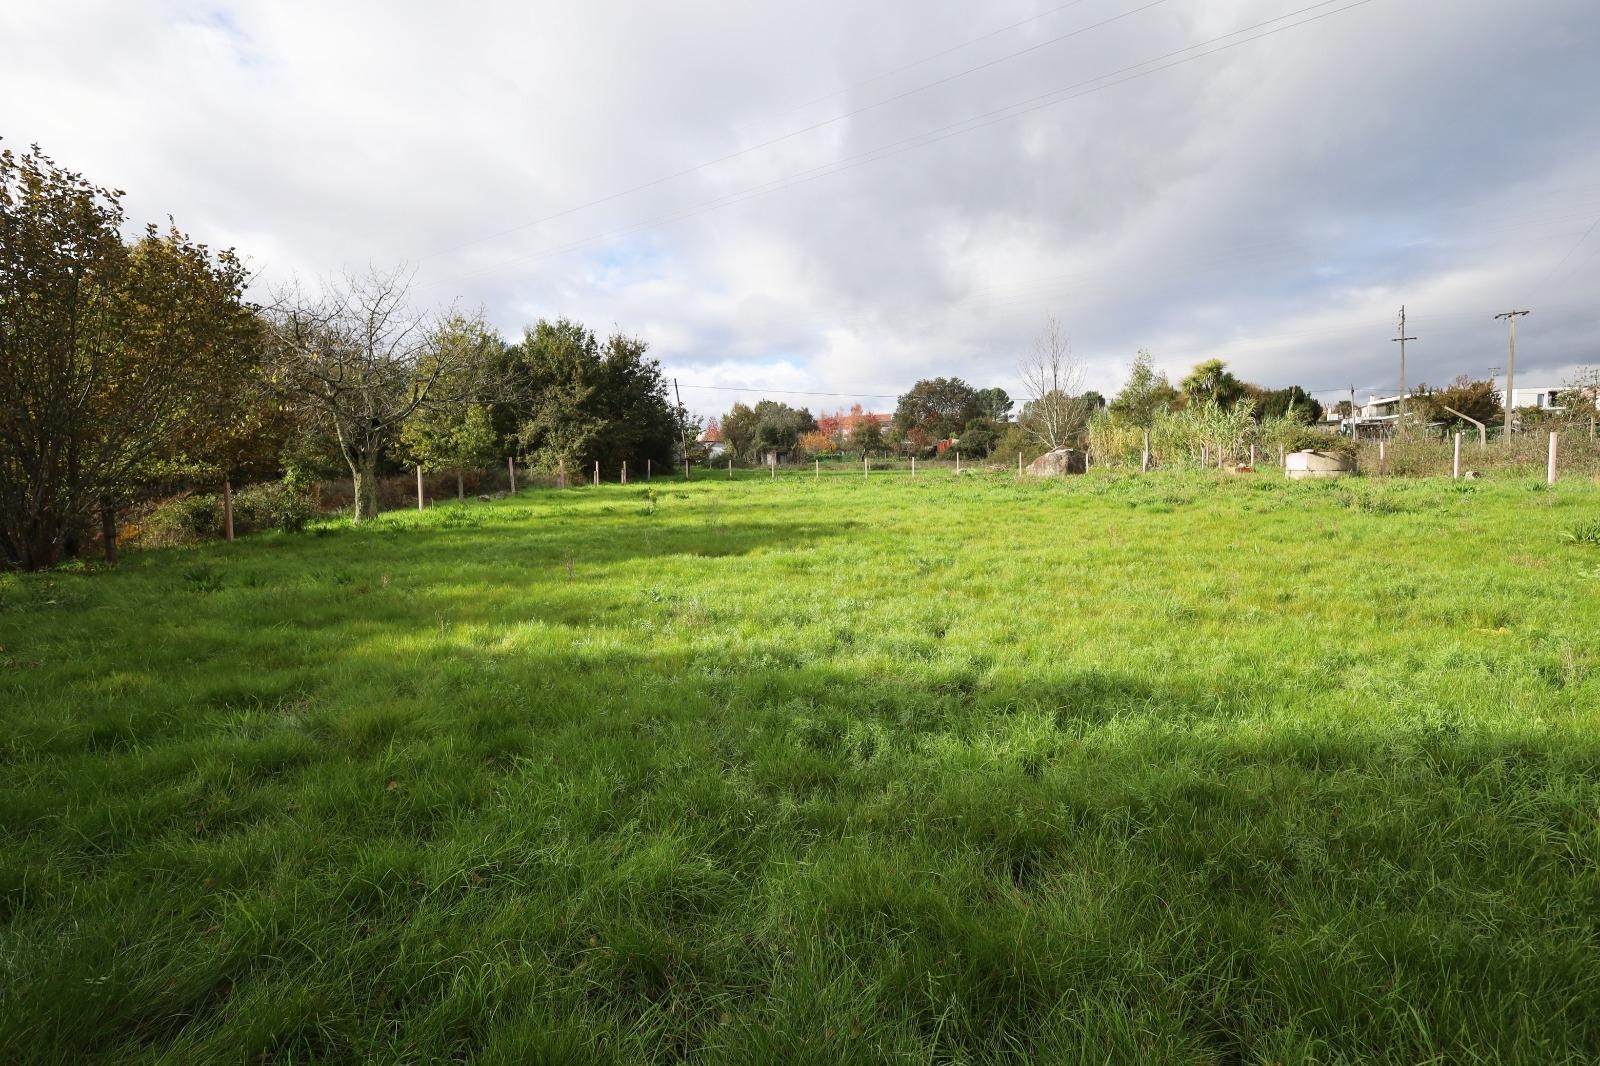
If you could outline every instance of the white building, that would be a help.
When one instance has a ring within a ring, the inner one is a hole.
[[[1514,389],[1513,409],[1534,408],[1542,410],[1558,410],[1562,408],[1560,398],[1566,387],[1558,385],[1519,386]],[[1494,388],[1503,408],[1506,400],[1505,390],[1496,378]]]

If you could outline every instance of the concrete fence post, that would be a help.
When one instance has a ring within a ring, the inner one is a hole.
[[[1379,472],[1380,476],[1387,474],[1386,441],[1379,440]]]
[[[1547,467],[1547,485],[1553,486],[1557,480],[1558,432],[1552,431],[1549,436]]]
[[[1461,475],[1461,450],[1462,434],[1458,431],[1454,433],[1453,446],[1452,479],[1459,479]]]

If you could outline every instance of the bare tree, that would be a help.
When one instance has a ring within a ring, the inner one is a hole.
[[[306,301],[297,291],[283,294],[267,317],[275,340],[279,384],[294,402],[331,432],[353,476],[354,518],[359,521],[377,514],[377,464],[384,447],[397,435],[404,419],[426,404],[458,403],[457,383],[470,378],[460,360],[471,357],[470,347],[439,343],[439,322],[412,309],[408,299],[410,273],[398,268],[387,273],[374,270],[326,284],[320,298]]]
[[[1021,423],[1027,432],[1048,450],[1074,446],[1079,442],[1090,412],[1087,402],[1079,395],[1084,375],[1083,366],[1073,355],[1067,338],[1058,319],[1050,315],[1028,354],[1020,360],[1019,368],[1029,398],[1025,404]]]

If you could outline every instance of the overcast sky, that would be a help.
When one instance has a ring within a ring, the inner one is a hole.
[[[917,377],[952,374],[1019,392],[1016,360],[1049,313],[1061,318],[1095,388],[1113,392],[1139,347],[1173,375],[1212,355],[1261,384],[1366,392],[1395,387],[1395,313],[1409,306],[1409,381],[1438,383],[1505,364],[1506,332],[1494,313],[1520,308],[1518,383],[1557,384],[1600,355],[1600,4],[1592,0],[1366,0],[1111,0],[816,0],[803,4],[724,0],[422,3],[10,0],[0,5],[0,135],[14,149],[36,141],[61,163],[126,192],[134,220],[174,219],[201,240],[237,247],[260,272],[259,293],[295,275],[308,282],[342,269],[413,264],[418,301],[481,310],[510,337],[541,316],[566,315],[645,336],[700,414],[715,414],[740,395],[703,386],[747,387],[746,400],[790,390],[847,394],[781,397],[822,411],[858,399],[883,409]]]

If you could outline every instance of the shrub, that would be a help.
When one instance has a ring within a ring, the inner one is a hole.
[[[317,513],[316,507],[308,492],[285,481],[264,483],[247,487],[235,495],[234,502],[235,532],[251,532],[273,529],[286,533],[300,533]]]
[[[139,547],[169,547],[189,544],[222,535],[222,508],[220,498],[215,494],[189,493],[158,502],[134,517],[123,531],[124,541]]]

